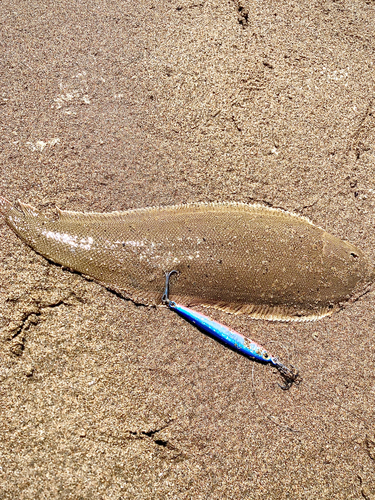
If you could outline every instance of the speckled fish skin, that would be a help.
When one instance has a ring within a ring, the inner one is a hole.
[[[358,248],[331,235],[305,218],[280,210],[257,205],[226,203],[193,204],[132,210],[105,214],[62,211],[57,209],[56,218],[48,218],[30,205],[19,203],[17,208],[4,198],[0,198],[0,211],[13,231],[37,252],[55,262],[89,276],[126,297],[147,305],[160,305],[166,272],[175,269],[180,273],[172,278],[172,299],[188,306],[199,304],[218,308],[234,313],[246,313],[255,318],[290,321],[303,321],[317,319],[333,312],[365,291],[374,279],[374,268],[368,257]]]

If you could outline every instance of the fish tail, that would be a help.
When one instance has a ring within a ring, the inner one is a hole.
[[[25,225],[26,221],[25,212],[22,210],[20,205],[13,204],[5,198],[0,196],[0,215],[3,215],[5,221],[10,228],[17,234],[22,238],[21,230]]]
[[[38,234],[38,225],[43,217],[38,210],[30,205],[22,203],[18,200],[14,204],[0,195],[0,216],[2,215],[7,225],[24,241],[33,248],[35,248],[35,235]]]
[[[12,212],[14,210],[16,210],[12,203],[5,198],[0,196],[0,212],[3,216],[7,218]]]
[[[23,203],[18,200],[16,204],[13,204],[8,200],[0,195],[0,212],[5,218],[7,220],[11,219],[12,216],[18,216],[16,217],[25,216],[33,216],[35,217],[39,215],[39,211],[31,205]]]

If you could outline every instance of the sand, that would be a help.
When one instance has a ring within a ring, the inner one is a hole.
[[[258,202],[300,213],[330,232],[359,246],[375,260],[375,104],[374,55],[375,4],[372,0],[274,1],[221,0],[21,2],[5,0],[0,4],[0,93],[1,129],[0,194],[49,210],[56,205],[70,210],[105,211],[197,201]],[[21,243],[1,219],[0,224],[0,499],[276,499],[375,499],[375,393],[374,292],[369,293],[330,318],[303,324],[271,323],[213,311],[208,314],[256,340],[300,370],[302,382],[283,392],[276,370],[252,362],[219,345],[165,308],[139,307],[91,281],[52,264]]]

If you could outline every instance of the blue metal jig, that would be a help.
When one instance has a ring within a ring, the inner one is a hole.
[[[279,384],[282,389],[289,389],[298,376],[298,372],[293,367],[289,368],[282,364],[277,357],[271,356],[264,347],[222,324],[213,320],[208,317],[185,306],[179,304],[169,299],[169,280],[171,275],[178,272],[174,270],[166,274],[166,279],[165,290],[162,298],[162,302],[186,320],[201,330],[237,352],[249,358],[264,364],[269,364],[277,369],[282,376],[285,382],[283,386]]]

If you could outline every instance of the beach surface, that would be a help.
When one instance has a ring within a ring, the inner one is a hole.
[[[69,210],[102,212],[191,202],[236,201],[282,208],[310,218],[317,225],[366,251],[375,263],[375,3],[371,0],[310,1],[178,0],[24,2],[3,0],[0,6],[0,194],[13,201],[19,199],[49,213],[55,206]],[[208,315],[264,345],[271,352],[299,369],[302,381],[283,392],[277,370],[247,360],[209,338],[164,307],[145,307],[123,299],[100,285],[44,259],[22,243],[0,219],[0,499],[52,499],[111,500],[318,499],[375,500],[375,338],[374,289],[329,318],[307,323],[266,322],[201,308]]]

